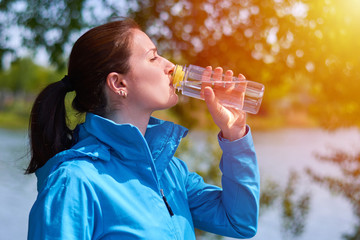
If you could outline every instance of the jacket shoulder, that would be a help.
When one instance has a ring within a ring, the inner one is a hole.
[[[56,186],[59,187],[66,187],[72,184],[83,185],[91,185],[92,177],[91,177],[95,172],[95,167],[91,159],[85,157],[73,159],[61,162],[57,165],[54,165],[49,175],[44,178],[41,182],[39,180],[40,185],[38,187],[39,192],[48,188],[52,188]]]

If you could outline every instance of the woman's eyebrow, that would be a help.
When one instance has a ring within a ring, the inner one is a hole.
[[[147,54],[152,51],[154,54],[157,52],[157,48],[156,47],[154,48],[150,48],[152,49],[148,50],[146,54]]]

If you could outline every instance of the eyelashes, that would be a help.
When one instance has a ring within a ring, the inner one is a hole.
[[[158,59],[158,57],[156,56],[152,58],[151,57],[150,61],[154,61]]]

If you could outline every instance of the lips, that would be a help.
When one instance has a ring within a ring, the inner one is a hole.
[[[170,81],[169,85],[173,85],[173,79],[171,74],[168,74],[169,81]]]

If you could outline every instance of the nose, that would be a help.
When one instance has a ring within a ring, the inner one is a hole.
[[[165,58],[164,57],[165,65],[165,69],[164,67],[165,73],[165,74],[169,75],[173,73],[175,66],[175,64],[174,64]]]
[[[173,63],[170,69],[167,74],[172,75],[175,69],[175,65]]]

